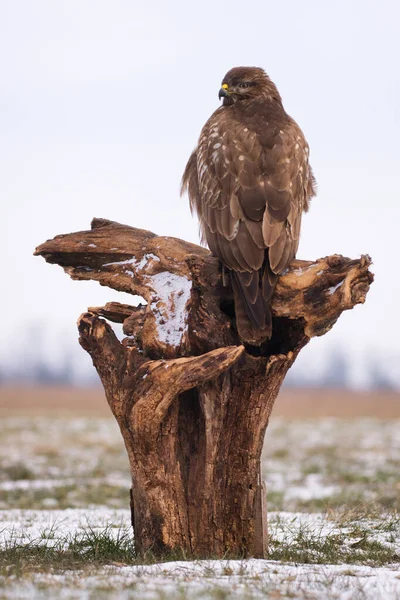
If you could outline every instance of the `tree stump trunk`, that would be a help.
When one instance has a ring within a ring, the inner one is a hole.
[[[92,230],[58,236],[38,247],[35,254],[61,266],[73,279],[94,280],[113,289],[141,296],[146,300],[146,305],[132,306],[112,302],[103,307],[91,307],[78,320],[81,346],[90,354],[103,385],[109,405],[120,427],[129,458],[132,477],[131,506],[136,548],[142,554],[151,551],[158,556],[175,549],[194,557],[252,556],[263,557],[267,551],[266,503],[260,463],[265,432],[276,397],[288,370],[311,337],[323,335],[331,328],[342,312],[364,301],[373,277],[368,268],[372,262],[368,256],[353,260],[336,255],[312,262],[295,260],[279,280],[273,299],[273,337],[260,348],[242,346],[235,328],[232,289],[223,286],[219,263],[207,250],[178,239],[165,237],[102,219],[93,219]],[[122,324],[125,337],[120,343],[108,321]]]

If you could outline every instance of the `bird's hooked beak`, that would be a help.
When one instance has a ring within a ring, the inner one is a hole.
[[[228,84],[224,83],[226,84],[222,84],[221,88],[219,91],[218,96],[219,100],[222,98],[228,97],[229,96],[228,89],[229,88]]]

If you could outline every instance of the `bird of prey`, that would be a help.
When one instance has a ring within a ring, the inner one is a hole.
[[[241,340],[247,344],[259,346],[272,336],[271,298],[279,276],[295,257],[299,242],[302,212],[308,210],[310,198],[315,194],[315,182],[309,162],[309,147],[299,126],[285,111],[277,88],[263,69],[255,67],[237,67],[230,70],[223,79],[219,95],[223,100],[222,105],[210,117],[201,131],[197,147],[191,155],[185,169],[182,180],[182,192],[188,190],[191,209],[198,214],[202,239],[223,265],[223,273],[229,273],[234,297],[237,330]]]

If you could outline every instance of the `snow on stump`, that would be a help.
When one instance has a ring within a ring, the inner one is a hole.
[[[364,302],[373,277],[368,268],[372,262],[367,255],[355,260],[335,255],[312,262],[295,260],[280,278],[272,300],[273,318],[273,337],[260,348],[243,346],[235,329],[232,289],[223,286],[219,263],[208,250],[176,238],[165,237],[103,219],[93,219],[91,230],[57,236],[38,247],[35,254],[61,266],[75,280],[96,280],[102,285],[145,298],[146,305],[133,306],[112,302],[103,307],[92,307],[78,319],[80,344],[90,355],[103,384],[109,405],[119,425],[129,457],[132,478],[131,511],[137,552],[143,554],[149,551],[161,557],[176,549],[190,557],[265,556],[267,552],[267,532],[265,490],[262,482],[260,461],[265,433],[274,403],[286,373],[309,340],[330,330],[342,312]],[[107,321],[122,323],[125,336],[121,343]]]

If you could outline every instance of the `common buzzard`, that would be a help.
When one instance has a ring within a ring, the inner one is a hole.
[[[279,92],[264,70],[254,67],[238,67],[230,70],[223,79],[219,95],[224,103],[211,116],[202,129],[197,147],[189,158],[182,180],[182,191],[188,190],[191,209],[196,211],[200,222],[202,241],[207,243],[212,253],[221,260],[224,272],[229,273],[234,295],[237,328],[241,340],[252,345],[260,345],[272,335],[271,299],[278,277],[295,257],[299,242],[302,212],[308,210],[310,198],[315,194],[315,181],[308,161],[309,147],[299,126],[284,110]]]

